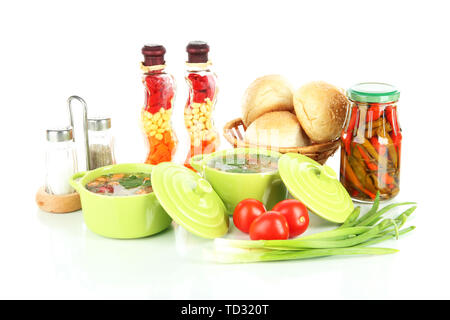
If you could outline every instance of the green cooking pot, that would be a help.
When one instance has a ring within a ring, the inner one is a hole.
[[[71,177],[69,181],[71,185],[80,195],[84,219],[87,226],[90,230],[100,235],[111,238],[126,239],[146,237],[155,234],[164,230],[169,226],[172,220],[162,207],[159,202],[154,193],[140,195],[126,196],[107,196],[94,193],[86,189],[86,184],[103,175],[125,173],[134,173],[141,172],[151,174],[153,166],[146,164],[119,164],[99,168],[91,171],[77,173]]]
[[[209,154],[199,155],[192,157],[190,161],[191,166],[197,170],[212,186],[223,201],[226,207],[228,214],[232,215],[235,207],[241,201],[248,198],[256,199],[262,202],[265,206],[267,210],[271,209],[279,202],[286,199],[288,195],[288,191],[280,177],[278,170],[264,173],[232,173],[218,170],[207,165],[208,161],[213,158],[226,155],[231,156],[235,154],[243,154],[247,153],[268,155],[277,157],[281,157],[280,153],[266,149],[246,148],[238,148],[232,149],[224,150]]]

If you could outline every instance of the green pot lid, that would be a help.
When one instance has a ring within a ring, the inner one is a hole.
[[[154,167],[152,171],[151,179],[153,190],[162,206],[172,219],[191,233],[204,238],[216,238],[225,235],[228,231],[229,219],[227,215],[225,206],[220,198],[207,181],[191,170],[183,166],[168,162],[163,162]]]
[[[337,223],[343,223],[353,210],[353,203],[347,191],[339,181],[333,169],[326,165],[323,166],[308,157],[300,154],[289,153],[283,155],[279,160],[278,165],[281,178],[292,195],[297,199],[303,203],[314,213],[327,220]]]
[[[366,82],[364,83],[359,83],[353,86],[347,90],[347,95],[352,101],[372,103],[385,103],[397,101],[399,99],[400,93],[395,87],[389,84],[384,83],[372,82]]]

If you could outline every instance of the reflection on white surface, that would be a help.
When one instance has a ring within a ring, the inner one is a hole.
[[[1,263],[0,268],[0,298],[90,298],[217,299],[251,299],[376,298],[406,298],[441,297],[447,294],[445,290],[436,290],[434,284],[440,282],[445,289],[450,281],[441,275],[447,274],[449,263],[447,257],[435,243],[445,243],[445,232],[436,231],[447,226],[448,216],[443,213],[436,219],[430,219],[431,215],[440,213],[438,208],[430,209],[420,203],[418,209],[407,222],[418,226],[416,230],[397,241],[388,241],[381,246],[401,249],[398,254],[382,256],[333,257],[297,261],[243,264],[219,264],[205,259],[213,248],[213,241],[200,238],[173,224],[165,231],[147,238],[128,240],[119,240],[104,238],[85,228],[82,211],[66,214],[51,214],[37,210],[34,202],[23,203],[20,210],[5,212],[0,228]],[[334,225],[310,213],[310,226],[306,234],[334,228]],[[414,186],[405,184],[395,202],[418,199],[409,195],[414,194]],[[244,234],[235,228],[230,219],[230,231],[224,238],[248,239],[248,235]],[[397,208],[397,214],[405,208]],[[443,223],[436,224],[437,219]]]
[[[200,247],[205,244],[206,240],[192,234],[186,230],[186,229],[174,222],[173,221],[174,230],[176,251],[181,257],[190,259],[194,258],[198,259],[200,255],[199,248]]]
[[[421,206],[407,222],[418,226],[417,230],[396,241],[387,241],[383,246],[401,249],[400,253],[383,256],[331,257],[297,261],[243,264],[220,264],[205,260],[205,256],[213,250],[213,241],[200,238],[173,224],[165,231],[147,238],[128,240],[119,240],[104,238],[85,228],[82,211],[66,214],[49,214],[36,209],[34,203],[29,203],[28,210],[16,215],[10,214],[4,216],[0,232],[3,259],[0,268],[1,297],[42,298],[150,298],[246,299],[273,298],[285,299],[340,298],[413,298],[442,296],[443,292],[431,290],[434,282],[439,281],[444,284],[449,282],[440,275],[447,271],[448,262],[437,247],[424,240],[423,234],[438,227],[424,212]],[[310,227],[306,234],[334,228],[334,225],[310,213]],[[247,235],[236,229],[230,220],[230,231],[225,238],[248,239]],[[435,243],[443,233],[437,233],[429,236]],[[411,200],[400,196],[394,201]],[[418,285],[423,289],[415,290]],[[397,213],[405,208],[398,208]]]

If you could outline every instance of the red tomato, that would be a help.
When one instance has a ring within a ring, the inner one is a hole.
[[[253,222],[250,227],[250,238],[253,240],[283,240],[288,239],[289,235],[289,227],[287,221],[285,217],[279,213],[274,211],[269,211],[256,218]]]
[[[236,207],[233,214],[233,220],[234,224],[237,228],[243,232],[248,233],[251,225],[254,220],[259,216],[266,212],[264,205],[259,201],[255,199],[245,199],[240,202]]]
[[[291,238],[299,235],[305,232],[308,227],[309,223],[309,218],[308,211],[305,205],[301,202],[297,200],[290,199],[279,202],[272,210],[278,212],[286,218],[289,228],[289,235]]]

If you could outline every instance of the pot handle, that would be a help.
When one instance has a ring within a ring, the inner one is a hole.
[[[201,154],[191,157],[190,161],[190,165],[195,169],[200,172],[203,166],[203,162],[204,154]]]
[[[79,194],[80,192],[80,191],[83,186],[79,183],[78,179],[82,178],[83,177],[88,173],[88,171],[84,171],[82,172],[78,172],[69,178],[69,183]]]

